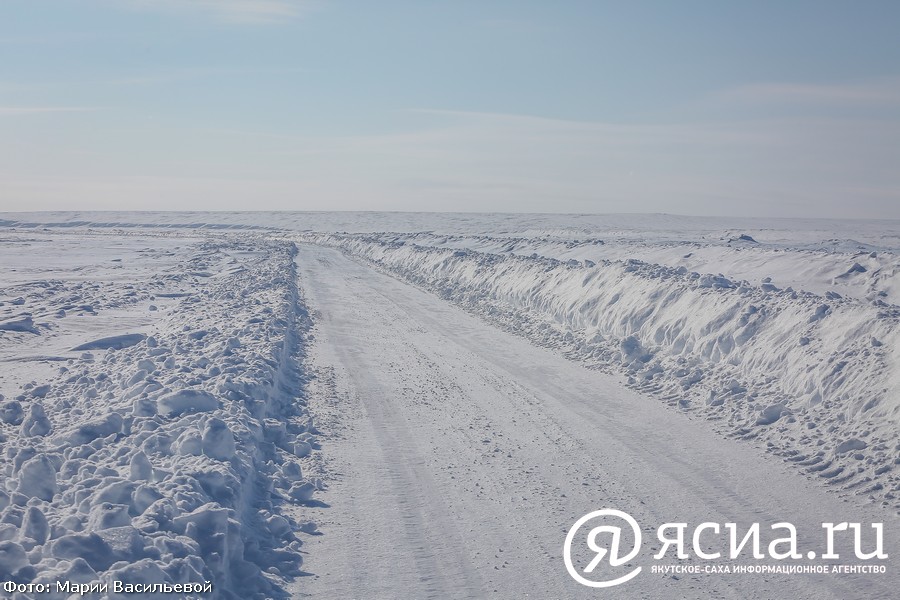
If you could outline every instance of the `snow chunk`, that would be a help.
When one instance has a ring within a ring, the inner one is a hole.
[[[10,579],[10,576],[21,568],[29,564],[25,551],[20,544],[10,541],[0,542],[0,576],[6,580]]]
[[[754,244],[758,244],[760,243],[751,236],[747,234],[742,234],[734,238],[729,238],[727,242],[746,242]]]
[[[34,325],[34,321],[30,315],[22,315],[15,318],[0,321],[0,331],[10,331],[32,333],[38,334],[38,332]]]
[[[764,409],[756,421],[756,425],[769,425],[779,420],[785,411],[786,409],[784,404],[779,403],[768,406]]]
[[[43,512],[36,506],[29,506],[26,510],[23,520],[22,529],[22,535],[40,544],[44,544],[49,537],[50,531],[50,527],[47,519]]]
[[[24,410],[18,401],[11,401],[0,405],[0,421],[13,425],[20,425],[24,419]]]
[[[856,450],[861,450],[867,448],[868,444],[864,441],[857,438],[851,438],[837,445],[835,452],[838,454],[842,454]]]
[[[152,476],[152,465],[144,452],[139,450],[134,454],[130,460],[130,480],[135,481],[150,480]]]
[[[289,496],[294,500],[301,503],[309,502],[312,498],[313,495],[316,490],[315,486],[309,482],[305,482],[303,483],[298,483],[293,485],[289,491]]]
[[[107,570],[114,561],[112,549],[107,542],[96,533],[76,534],[65,535],[53,541],[50,546],[50,556],[61,559],[72,559],[81,558],[85,560],[91,568],[97,571]]]
[[[72,443],[76,445],[86,444],[98,438],[121,432],[123,424],[123,417],[118,413],[111,413],[104,418],[83,424],[79,426],[71,438]]]
[[[122,504],[115,504],[108,502],[103,502],[92,508],[88,522],[88,527],[90,530],[97,531],[116,527],[129,526],[132,521],[128,513],[129,506]]]
[[[100,350],[111,349],[121,349],[130,347],[136,345],[147,338],[145,334],[122,334],[121,335],[106,337],[91,341],[72,348],[72,351]]]
[[[159,413],[169,417],[177,416],[189,412],[206,412],[215,410],[219,408],[219,401],[210,393],[199,390],[186,389],[161,396],[157,401],[157,408]]]
[[[220,460],[229,460],[235,455],[235,443],[233,434],[226,423],[220,419],[216,418],[211,418],[207,422],[203,432],[202,441],[203,453],[212,458]]]
[[[29,415],[24,420],[21,427],[22,433],[26,436],[46,436],[52,429],[52,425],[47,417],[42,405],[35,403],[30,406]]]
[[[23,464],[18,476],[18,482],[17,491],[30,498],[35,497],[48,501],[52,500],[57,490],[56,477],[56,470],[46,455],[41,454],[30,459]]]

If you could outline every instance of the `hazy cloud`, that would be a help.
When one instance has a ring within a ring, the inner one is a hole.
[[[308,0],[127,0],[128,4],[142,10],[153,10],[169,12],[193,12],[207,15],[225,21],[240,23],[264,23],[275,22],[300,17],[312,3]]]
[[[868,105],[900,102],[900,79],[883,79],[881,80],[858,83],[824,84],[784,83],[763,83],[744,85],[721,92],[718,96],[726,100],[762,103],[814,105],[818,104],[837,105]]]
[[[0,106],[0,116],[10,116],[36,114],[76,112],[86,112],[99,110],[99,107],[76,107],[54,106]]]

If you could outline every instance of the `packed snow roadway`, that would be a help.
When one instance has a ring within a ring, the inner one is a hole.
[[[819,537],[822,522],[885,521],[887,540],[896,540],[897,524],[889,515],[850,506],[750,447],[727,440],[659,403],[625,388],[620,380],[585,368],[485,323],[432,295],[354,261],[335,250],[302,244],[296,261],[316,326],[312,361],[319,379],[311,408],[327,435],[320,476],[330,482],[319,509],[306,509],[324,534],[310,539],[305,567],[316,576],[297,582],[297,596],[355,598],[597,598],[598,590],[576,584],[563,566],[562,547],[568,528],[582,515],[599,508],[620,507],[642,524],[682,522],[790,523]],[[897,574],[863,576],[683,575],[650,574],[653,561],[635,560],[646,571],[613,593],[621,598],[892,598],[896,592]],[[645,531],[645,543],[660,549],[654,531]],[[674,552],[659,564],[675,564]]]

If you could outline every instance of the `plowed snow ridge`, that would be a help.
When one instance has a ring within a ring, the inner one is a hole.
[[[176,285],[186,290],[147,335],[130,335],[128,344],[112,343],[123,335],[84,344],[48,382],[2,403],[0,432],[5,450],[0,457],[0,467],[6,483],[0,494],[0,580],[24,583],[111,583],[147,584],[212,582],[214,598],[283,598],[285,578],[299,575],[302,561],[297,533],[302,526],[283,513],[284,504],[309,502],[317,487],[303,476],[299,459],[309,454],[316,443],[303,392],[305,375],[298,369],[309,319],[298,295],[292,243],[255,241],[209,241],[190,249],[188,261],[169,275],[164,290]],[[154,301],[152,280],[133,289],[139,302]],[[65,323],[46,323],[45,332]],[[29,296],[23,308],[40,300]],[[41,598],[66,598],[53,592]]]

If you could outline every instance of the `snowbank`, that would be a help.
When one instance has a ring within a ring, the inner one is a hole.
[[[517,333],[592,365],[622,372],[632,386],[660,397],[672,405],[717,422],[732,436],[764,441],[769,449],[840,489],[862,493],[897,508],[900,480],[894,470],[900,458],[896,434],[900,417],[900,381],[895,350],[900,342],[900,309],[879,300],[869,301],[785,289],[629,259],[588,262],[486,252],[411,244],[394,234],[368,235],[306,235],[305,240],[339,248],[434,292]]]
[[[293,244],[250,239],[202,243],[174,280],[198,281],[195,288],[161,318],[150,335],[123,334],[83,344],[80,358],[67,361],[40,392],[21,395],[0,405],[0,469],[5,483],[0,488],[0,580],[22,583],[90,582],[157,583],[213,583],[213,598],[283,598],[283,582],[301,573],[300,525],[282,514],[281,505],[310,501],[318,485],[303,478],[300,457],[317,446],[304,399],[304,375],[299,366],[309,319],[298,295]],[[240,268],[230,268],[214,277],[188,277],[221,262],[238,263],[232,256],[241,256]]]

